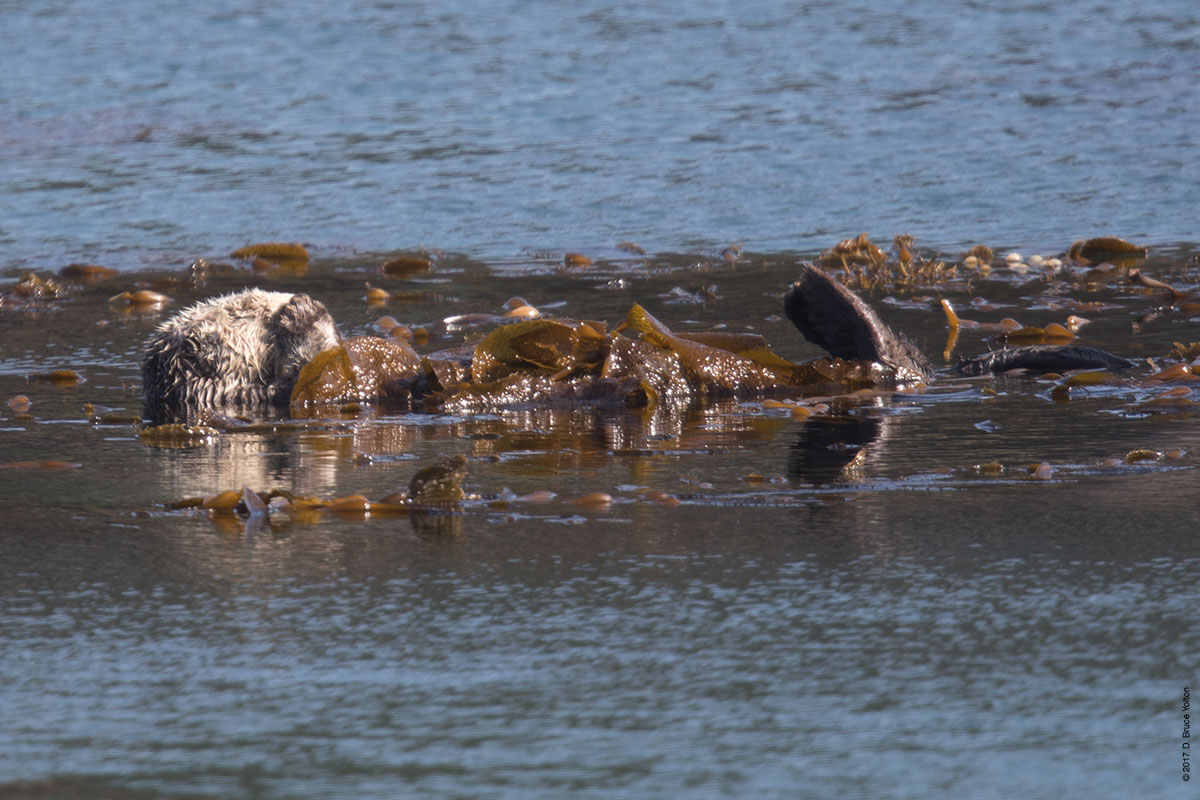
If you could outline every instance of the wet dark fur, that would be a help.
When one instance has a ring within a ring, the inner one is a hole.
[[[1126,369],[1132,367],[1132,362],[1096,348],[1078,345],[1035,345],[990,351],[982,355],[961,360],[953,369],[961,375],[982,375],[1020,369],[1036,372],[1062,372],[1079,369]]]
[[[784,306],[786,315],[807,339],[836,357],[848,360],[862,360],[880,363],[894,371],[897,380],[919,380],[932,376],[932,368],[913,343],[884,324],[870,307],[846,287],[815,266],[804,264],[802,276],[786,295]]]
[[[870,307],[846,287],[815,266],[805,264],[802,275],[785,297],[785,313],[806,338],[834,356],[849,360],[866,360],[880,363],[893,370],[898,380],[926,379],[932,375],[932,369],[913,343],[884,324]],[[962,361],[953,369],[961,375],[982,375],[1018,369],[1041,372],[1060,372],[1078,369],[1126,369],[1132,362],[1096,348],[1078,345],[1036,345],[996,350]]]

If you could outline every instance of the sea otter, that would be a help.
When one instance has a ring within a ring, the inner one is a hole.
[[[636,304],[623,324],[609,334],[602,323],[563,319],[528,320],[503,326],[472,347],[420,356],[403,343],[358,336],[342,343],[327,308],[307,295],[249,290],[200,303],[167,320],[151,338],[142,368],[146,412],[155,424],[193,419],[200,410],[291,405],[297,407],[352,400],[395,400],[428,410],[474,413],[518,405],[615,403],[629,406],[689,403],[711,399],[822,392],[930,380],[935,372],[911,340],[891,330],[859,297],[819,268],[806,264],[784,301],[784,312],[805,337],[832,356],[796,365],[772,353],[763,337],[751,334],[675,333]],[[1018,369],[1120,368],[1131,363],[1094,348],[1046,345],[997,350],[959,364],[959,373],[980,374]]]
[[[149,339],[141,366],[145,411],[154,424],[187,420],[203,409],[258,408],[269,405],[286,405],[300,368],[322,351],[337,345],[340,339],[333,319],[323,304],[305,295],[250,289],[204,301],[185,309],[160,325]]]

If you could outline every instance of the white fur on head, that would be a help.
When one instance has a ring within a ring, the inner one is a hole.
[[[319,352],[340,342],[334,322],[324,306],[307,295],[251,289],[204,301],[186,309],[162,323],[148,341],[142,371],[146,412],[155,423],[186,418],[203,409],[262,406],[268,403],[286,402],[300,368]]]

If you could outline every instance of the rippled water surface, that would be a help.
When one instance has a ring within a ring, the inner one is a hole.
[[[618,9],[595,3],[465,2],[447,3],[209,3],[164,9],[144,3],[7,4],[2,19],[10,45],[0,55],[0,125],[3,265],[29,266],[42,259],[107,260],[121,267],[223,251],[245,240],[302,238],[325,246],[383,250],[420,244],[500,258],[526,247],[600,247],[630,238],[655,251],[743,241],[763,250],[816,249],[865,229],[881,236],[904,232],[944,246],[988,242],[1049,248],[1072,236],[1112,232],[1149,241],[1195,240],[1200,19],[1192,2],[1027,4],[998,7],[970,2],[875,3],[653,3]]]
[[[138,439],[140,352],[163,317],[196,300],[251,285],[311,293],[327,305],[347,336],[373,332],[381,314],[430,330],[424,353],[478,336],[443,320],[497,310],[514,294],[555,315],[617,323],[637,301],[677,331],[754,330],[789,360],[820,356],[781,315],[782,296],[803,260],[862,230],[886,247],[896,233],[913,233],[923,257],[955,263],[973,243],[1052,256],[1081,236],[1118,235],[1152,248],[1138,269],[1188,295],[1200,291],[1196,215],[1200,17],[1192,4],[748,3],[642,4],[624,9],[581,3],[76,4],[0,5],[0,293],[28,270],[47,277],[69,262],[100,263],[122,271],[51,302],[0,306],[0,797],[30,798],[609,797],[1190,797],[1181,778],[1182,689],[1196,684],[1196,483],[1200,446],[1190,382],[1143,385],[1177,343],[1200,341],[1194,310],[1130,279],[1130,267],[957,271],[941,281],[856,286],[889,323],[910,335],[940,370],[928,388],[835,399],[831,414],[804,420],[757,402],[721,402],[675,414],[611,408],[528,408],[474,416],[369,407],[336,418],[225,434],[204,448],[150,447]],[[1079,340],[1140,361],[1118,385],[1057,390],[1055,377],[956,378],[947,367],[988,347],[992,330],[966,329],[951,343],[939,299],[976,321],[1039,324],[1086,316]],[[327,497],[392,493],[424,465],[457,452],[468,456],[467,501],[456,513],[394,517],[324,514],[262,521],[168,509],[170,502],[246,486]],[[218,265],[234,247],[263,240],[306,241],[313,256],[304,271]],[[381,275],[383,259],[423,247],[439,252],[427,273]],[[109,298],[144,285],[169,293],[169,307],[131,311]],[[410,297],[382,309],[363,303],[366,282]],[[73,369],[84,381],[60,386],[26,376]],[[594,491],[613,495],[608,507],[569,502]],[[591,267],[564,268],[565,252],[588,254]],[[72,469],[29,469],[29,462],[66,461]]]

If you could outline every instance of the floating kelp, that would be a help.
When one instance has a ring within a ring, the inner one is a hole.
[[[1011,318],[1007,318],[995,323],[984,323],[959,317],[949,300],[942,299],[940,304],[946,317],[947,323],[951,330],[962,328],[985,330],[995,330],[1003,332],[1017,332],[1026,326]],[[1044,329],[1040,335],[1044,336]]]
[[[445,299],[441,294],[421,291],[389,291],[379,287],[374,287],[369,283],[365,283],[366,293],[364,298],[368,306],[376,307],[393,303],[422,301],[437,302]]]
[[[430,270],[432,263],[431,258],[421,255],[401,256],[390,259],[382,264],[379,268],[379,272],[389,276],[401,277]]]
[[[821,267],[841,267],[845,268],[852,265],[876,265],[884,263],[887,258],[886,254],[878,247],[871,242],[868,236],[865,232],[854,238],[843,240],[828,251],[824,251],[817,257],[816,262]]]
[[[409,505],[418,506],[440,506],[457,504],[466,497],[462,484],[466,476],[467,459],[460,454],[448,459],[420,469],[410,480],[406,500]]]
[[[1128,276],[1130,282],[1147,288],[1154,289],[1163,290],[1167,292],[1174,298],[1186,296],[1186,292],[1180,292],[1169,284],[1158,280],[1144,274],[1141,270],[1131,269]]]
[[[617,404],[636,407],[679,406],[722,398],[846,391],[927,375],[927,368],[914,347],[885,327],[861,301],[813,266],[805,280],[795,286],[786,305],[790,316],[807,324],[818,317],[812,329],[829,335],[817,341],[838,356],[799,364],[781,358],[756,334],[717,332],[676,334],[636,303],[617,330],[608,333],[605,322],[548,318],[528,319],[499,326],[471,348],[431,354],[420,359],[406,347],[389,351],[387,340],[364,336],[322,353],[302,369],[292,396],[293,413],[311,414],[314,404],[376,399],[406,399],[426,409],[465,414],[521,406]],[[513,298],[507,305],[516,310],[528,307],[522,298]],[[390,331],[396,327],[389,318],[380,327]]]
[[[154,447],[173,448],[193,448],[206,446],[212,444],[221,433],[217,429],[203,426],[173,423],[147,427],[138,432],[138,438],[143,444]]]
[[[1110,372],[1099,370],[1082,370],[1071,372],[1061,378],[1060,385],[1070,388],[1082,388],[1102,386],[1115,386],[1127,383],[1124,379]]]
[[[1052,479],[1054,472],[1054,468],[1047,462],[1043,461],[1038,463],[1029,465],[1027,471],[1031,478],[1038,480],[1048,480]]]
[[[1068,257],[1075,263],[1086,266],[1107,262],[1118,263],[1135,261],[1145,258],[1147,253],[1146,248],[1135,245],[1123,239],[1115,237],[1097,237],[1089,239],[1075,241],[1068,250]]]
[[[1051,344],[1072,342],[1076,336],[1066,327],[1057,323],[1049,323],[1044,328],[1033,326],[1021,326],[1014,329],[1005,330],[993,337],[992,341],[1003,346],[1009,344]]]
[[[95,282],[118,274],[118,270],[111,268],[92,264],[78,263],[73,263],[62,267],[59,271],[60,276],[72,282],[80,283]]]
[[[531,319],[539,317],[541,313],[537,308],[527,303],[511,306],[504,314],[505,318],[518,319]]]
[[[852,388],[872,386],[895,377],[887,367],[859,360],[822,359],[798,365],[773,353],[760,335],[719,332],[676,334],[638,305],[634,305],[619,328],[608,334],[603,322],[544,318],[503,325],[484,338],[464,359],[462,351],[431,355],[422,360],[424,378],[414,384],[414,394],[421,395],[424,407],[455,413],[473,413],[505,407],[570,404],[617,404],[636,407],[677,406],[719,398],[827,391],[835,387]]]
[[[666,406],[678,409],[726,398],[808,397],[819,394],[841,399],[855,392],[926,380],[933,371],[914,345],[885,325],[859,297],[817,267],[806,264],[784,300],[784,312],[803,334],[833,356],[799,364],[779,357],[759,334],[720,332],[676,333],[635,303],[615,331],[601,321],[536,317],[499,325],[473,346],[419,356],[392,332],[402,328],[392,317],[380,318],[376,326],[389,337],[357,337],[320,352],[300,369],[289,399],[294,417],[337,416],[362,413],[362,401],[402,403],[415,410],[470,414],[506,409],[582,405],[617,405],[655,409]],[[942,302],[952,331],[969,324],[1004,331],[999,341],[1007,347],[959,363],[958,372],[971,375],[1020,369],[1043,373],[1126,368],[1130,362],[1094,348],[1067,345],[1075,337],[1067,325],[1052,323],[1043,328],[1026,327],[1011,319],[986,325],[959,319],[947,300]],[[526,315],[537,310],[515,296],[504,307]],[[798,420],[814,414],[811,405],[788,409]]]
[[[472,363],[472,379],[477,383],[493,382],[515,372],[537,371],[550,373],[573,372],[577,370],[598,371],[604,359],[607,341],[603,332],[604,326],[598,323],[550,319],[537,319],[500,326],[476,346]]]
[[[315,497],[299,496],[277,488],[263,493],[245,485],[241,490],[229,489],[201,497],[190,497],[166,503],[166,508],[173,511],[203,511],[216,520],[216,516],[239,517],[266,522],[272,514],[283,514],[295,521],[316,522],[323,516],[362,518],[370,516],[390,516],[420,513],[444,513],[468,499],[479,500],[478,495],[470,499],[461,485],[466,475],[467,460],[461,454],[417,470],[411,480],[407,492],[392,493],[377,501],[373,501],[363,494],[350,494],[326,500]],[[15,466],[11,468],[34,468],[27,466]]]
[[[61,460],[45,460],[41,461],[17,461],[0,463],[0,470],[64,470],[81,468],[82,464],[78,462],[65,461]]]
[[[994,256],[994,250],[986,245],[980,244],[974,246],[962,259],[963,266],[969,269],[977,269],[984,273],[990,270],[990,266]]]
[[[0,309],[9,308],[20,310],[36,310],[43,307],[50,301],[63,297],[67,291],[60,283],[52,278],[43,278],[31,272],[25,274],[13,285],[0,293]]]
[[[501,323],[516,319],[534,319],[541,316],[541,312],[522,297],[513,297],[504,303],[500,314],[484,313],[480,312],[447,316],[442,321],[448,331],[458,331],[497,323]]]
[[[592,265],[592,259],[581,253],[569,252],[564,255],[563,262],[565,267],[586,267]]]
[[[629,328],[641,334],[643,341],[672,352],[679,360],[692,384],[706,397],[727,397],[758,394],[789,388],[811,387],[843,380],[857,382],[862,381],[867,376],[859,369],[846,369],[827,361],[822,366],[796,364],[781,358],[771,351],[761,339],[741,337],[727,339],[711,334],[698,338],[675,335],[641,306],[635,305],[625,320]],[[744,348],[738,352],[730,347]]]
[[[596,510],[605,509],[612,505],[614,497],[606,492],[594,492],[563,501],[587,509]]]
[[[135,310],[158,310],[173,301],[169,296],[150,289],[140,289],[133,292],[125,291],[109,298],[109,303],[121,303]]]
[[[36,372],[27,374],[26,379],[31,382],[47,383],[60,386],[68,386],[75,385],[86,382],[85,378],[72,370],[57,370],[49,372]]]
[[[1200,358],[1200,342],[1186,343],[1174,342],[1171,356],[1182,361],[1193,361]]]
[[[370,283],[366,283],[366,294],[364,298],[368,305],[374,306],[387,304],[391,299],[391,293],[379,287],[372,287]]]
[[[348,339],[336,347],[323,351],[301,369],[290,397],[290,403],[293,413],[308,406],[357,400],[369,400],[408,394],[411,382],[420,374],[421,358],[400,339],[363,336]]]
[[[845,240],[817,257],[816,264],[827,269],[841,267],[843,281],[857,288],[897,285],[926,285],[943,283],[956,277],[956,267],[939,260],[924,260],[917,252],[913,236],[903,234],[895,237],[891,257],[871,242],[865,233],[852,239]]]
[[[1136,403],[1129,407],[1129,411],[1134,414],[1159,414],[1193,412],[1200,406],[1191,396],[1192,390],[1185,387],[1176,387]]]
[[[309,255],[307,249],[300,243],[266,242],[248,245],[235,250],[229,255],[233,258],[250,259],[258,257],[270,260],[276,263],[283,261],[308,261]]]
[[[1196,374],[1198,370],[1188,363],[1179,362],[1159,370],[1143,378],[1140,385],[1145,387],[1158,385],[1170,382],[1192,382],[1200,380],[1200,375]]]

